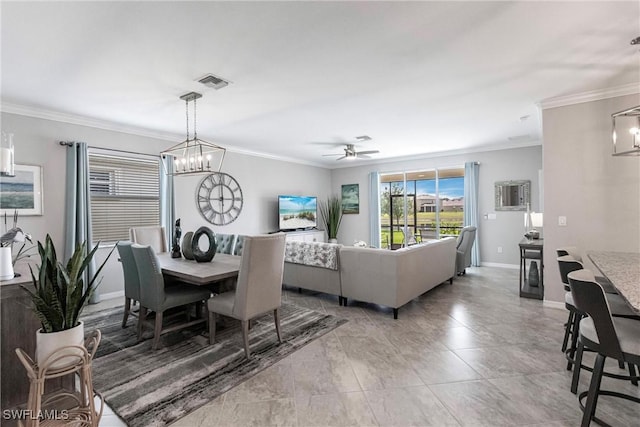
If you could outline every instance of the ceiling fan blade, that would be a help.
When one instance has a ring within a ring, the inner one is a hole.
[[[335,142],[311,142],[310,144],[314,145],[318,145],[334,147],[344,147],[345,145],[345,143]]]
[[[336,159],[337,161],[340,160],[347,158],[347,156],[343,156],[341,157],[340,157]]]
[[[322,155],[323,157],[336,156],[340,156],[345,154],[342,153],[338,153],[334,154],[328,154]]]
[[[359,151],[357,152],[358,156],[362,155],[373,154],[379,153],[379,150],[370,150],[366,151]]]

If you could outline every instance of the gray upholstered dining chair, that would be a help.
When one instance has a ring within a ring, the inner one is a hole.
[[[285,243],[285,235],[281,233],[272,235],[258,236],[245,236],[244,241],[244,246],[237,283],[235,291],[221,293],[208,300],[209,322],[209,339],[211,344],[215,343],[216,319],[216,314],[232,317],[241,321],[245,353],[246,357],[250,358],[249,336],[249,321],[258,316],[273,311],[276,331],[279,343],[281,339],[279,316],[279,309],[281,305],[282,283],[284,267]]]
[[[140,297],[140,283],[135,259],[132,251],[130,242],[118,242],[117,247],[124,274],[124,287],[125,297],[124,314],[122,324],[122,328],[125,328],[127,323],[128,317],[131,312],[131,301],[139,301]]]
[[[211,294],[209,290],[198,286],[181,283],[177,286],[165,287],[162,270],[155,252],[151,247],[134,244],[131,247],[136,262],[140,284],[140,310],[138,328],[138,339],[140,341],[148,310],[155,311],[154,338],[152,348],[157,349],[161,334],[169,332],[206,321],[203,318],[170,327],[162,330],[163,315],[164,311],[171,308],[197,303],[201,303],[209,298]]]
[[[232,234],[226,234],[216,233],[216,253],[232,254],[236,238],[236,235]]]
[[[459,275],[465,275],[467,267],[471,266],[471,249],[474,243],[476,235],[476,226],[465,226],[458,237],[456,251],[456,273]]]
[[[576,356],[576,365],[580,366],[582,362],[582,356],[585,349],[597,352],[589,389],[579,395],[580,406],[584,410],[581,426],[585,427],[589,426],[592,420],[604,425],[595,415],[598,395],[612,396],[640,403],[640,398],[619,392],[600,389],[602,376],[607,374],[604,370],[605,361],[607,357],[615,359],[621,364],[629,364],[629,376],[615,375],[606,375],[615,378],[625,380],[631,380],[636,386],[639,379],[635,366],[640,366],[640,321],[626,318],[613,317],[608,303],[608,299],[601,285],[595,281],[595,277],[591,271],[583,269],[574,271],[568,274],[568,278],[572,295],[577,309],[587,314],[580,322],[579,346]],[[577,388],[577,382],[580,376],[579,369],[575,369],[573,374],[572,389]],[[582,401],[586,396],[586,402],[583,406]]]
[[[168,251],[168,246],[166,240],[165,226],[145,226],[143,227],[134,227],[129,229],[130,237],[131,242],[141,245],[149,245],[154,249],[156,253],[163,253]]]
[[[244,241],[245,235],[237,235],[233,251],[233,255],[240,256],[242,255],[244,245]]]

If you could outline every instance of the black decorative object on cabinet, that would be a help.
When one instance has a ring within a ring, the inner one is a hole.
[[[191,248],[193,255],[194,259],[198,262],[210,262],[214,257],[216,252],[217,246],[217,242],[215,234],[210,228],[202,226],[192,236]],[[202,235],[207,236],[209,244],[208,249],[204,252],[200,249],[199,244],[199,240]]]

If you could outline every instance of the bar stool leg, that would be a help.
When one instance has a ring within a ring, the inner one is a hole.
[[[584,349],[584,345],[579,340],[577,351],[575,357],[575,365],[573,371],[571,387],[571,391],[573,394],[577,394],[577,389],[578,387],[583,355]]]
[[[569,314],[567,322],[565,326],[565,332],[562,345],[562,352],[566,352],[568,341],[571,331],[574,320],[575,312],[574,310],[569,310]]]
[[[582,317],[580,314],[576,313],[574,319],[572,330],[572,335],[571,346],[569,350],[569,355],[570,359],[574,359],[577,346],[578,337],[579,333],[579,324]],[[572,369],[573,362],[568,360],[566,369],[569,371]]]
[[[595,414],[602,376],[604,366],[606,357],[600,354],[598,354],[595,362],[591,380],[581,424],[581,427],[589,427],[591,421]]]

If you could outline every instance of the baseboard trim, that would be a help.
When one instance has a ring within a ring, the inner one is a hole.
[[[506,268],[507,269],[519,269],[520,267],[519,265],[507,264],[503,263],[483,262],[481,262],[481,266],[486,267]]]
[[[543,301],[543,306],[546,307],[551,308],[564,310],[566,309],[565,304],[566,303],[556,301],[544,300]]]
[[[99,297],[101,301],[103,300],[107,300],[116,298],[120,297],[124,297],[124,289],[123,291],[119,291],[101,294],[99,294]]]

